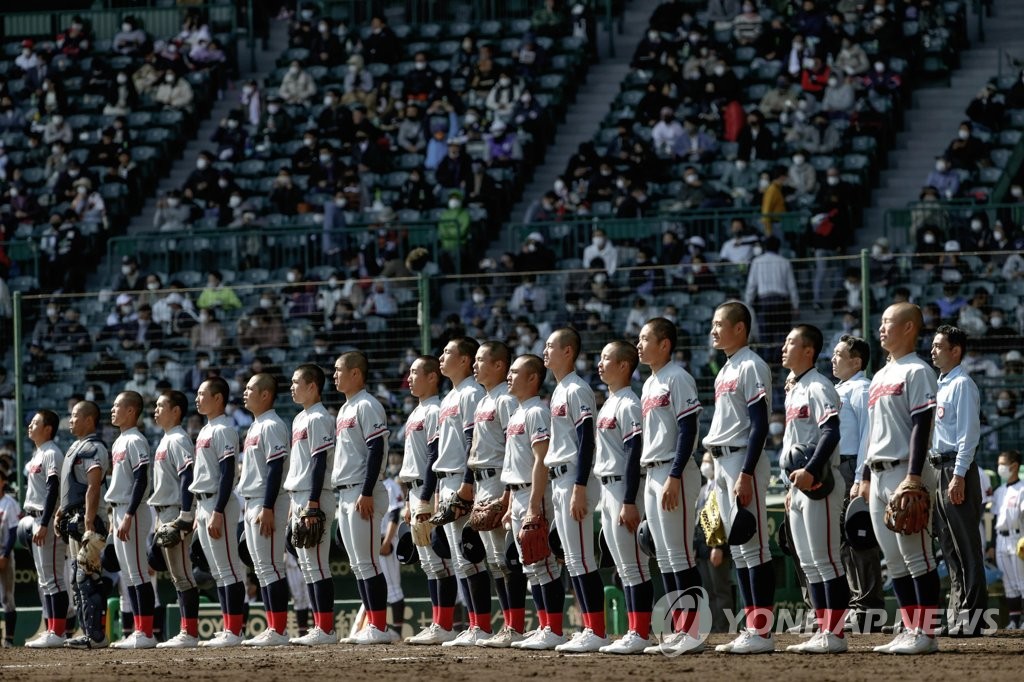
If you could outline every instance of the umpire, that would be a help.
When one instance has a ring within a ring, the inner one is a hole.
[[[937,473],[935,499],[937,514],[934,521],[941,548],[949,571],[950,585],[947,613],[947,626],[939,634],[955,637],[975,637],[981,635],[981,615],[988,603],[981,540],[978,530],[982,515],[982,505],[979,468],[974,458],[980,439],[980,396],[978,387],[961,365],[967,341],[966,333],[955,326],[943,325],[937,329],[931,345],[932,364],[939,370],[936,415],[929,461]]]
[[[90,401],[79,401],[72,410],[68,428],[77,440],[72,444],[64,458],[61,473],[61,503],[57,518],[57,530],[69,544],[74,579],[73,586],[76,607],[84,634],[67,641],[65,647],[82,649],[104,648],[109,645],[105,630],[106,601],[109,588],[100,575],[88,572],[79,565],[77,558],[85,531],[93,531],[105,537],[107,533],[106,525],[99,515],[101,485],[110,466],[109,452],[96,433],[100,414],[98,406]]]

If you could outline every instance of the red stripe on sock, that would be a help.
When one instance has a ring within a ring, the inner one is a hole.
[[[272,628],[280,634],[285,634],[287,627],[287,612],[268,612],[268,618],[272,618],[270,623]]]
[[[538,618],[539,628],[543,629],[549,625],[549,620],[547,611],[542,609],[538,609]]]

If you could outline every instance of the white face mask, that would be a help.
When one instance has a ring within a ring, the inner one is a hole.
[[[759,190],[763,191],[767,189],[770,185],[770,181],[763,178],[759,180],[758,185]]]
[[[603,273],[599,273],[594,276],[594,282],[600,285],[605,284],[607,280],[607,275]]]
[[[272,304],[272,300],[268,298],[261,298],[259,301],[259,307],[265,309],[270,308]]]
[[[606,238],[601,236],[597,236],[592,239],[592,244],[598,249],[603,249],[606,242]]]
[[[780,422],[771,422],[769,425],[769,433],[773,436],[777,437],[782,435],[784,431],[784,424]]]
[[[462,204],[460,199],[456,198],[450,198],[448,201],[448,205],[449,209],[456,209],[460,208]]]
[[[946,163],[943,161],[936,161],[935,166],[936,170],[940,172],[944,172],[946,169]]]
[[[127,275],[131,274],[133,268],[129,265],[124,265],[121,267],[121,271],[123,275]]]
[[[334,203],[337,208],[343,208],[347,205],[347,200],[343,197],[341,198],[336,198]]]
[[[566,186],[563,180],[556,180],[554,184],[554,191],[560,194],[566,190]]]
[[[1010,191],[1011,195],[1016,198],[1024,197],[1024,188],[1017,186],[1013,186]]]
[[[963,140],[967,140],[970,136],[971,135],[970,131],[962,129],[958,131],[958,135],[959,139]]]
[[[926,233],[923,238],[923,242],[926,244],[934,244],[936,241],[936,237],[931,233]]]
[[[649,31],[648,34],[648,39],[653,42],[657,41],[659,39],[660,35],[657,31]]]
[[[200,323],[207,323],[210,321],[210,317],[208,313],[203,312],[199,315],[199,319]],[[203,367],[203,361],[200,362],[200,367]]]
[[[997,468],[997,472],[999,477],[1001,481],[1006,482],[1010,479],[1011,475],[1011,470],[1010,466],[1000,464]]]
[[[122,31],[127,33],[132,31],[132,27],[131,25],[127,23],[123,23],[121,27]]]
[[[159,289],[160,285],[158,282],[149,282],[151,283],[147,283],[147,289],[150,291],[155,291]]]
[[[297,274],[293,272],[288,272],[286,275],[286,279],[289,283],[293,283],[297,281]]]
[[[1011,408],[1011,400],[1004,398],[997,400],[997,408],[1000,410],[1007,410]]]
[[[134,373],[133,378],[136,383],[140,383],[145,382],[146,378],[146,374],[142,373]]]
[[[209,163],[207,159],[201,158],[196,160],[196,168],[199,170],[203,170],[207,168]]]
[[[797,155],[792,158],[794,165],[798,166],[802,166],[803,165],[805,161],[805,157],[801,155]]]
[[[832,186],[836,186],[840,184],[841,178],[838,176],[828,176],[827,181],[828,185]]]
[[[275,114],[279,112],[280,108],[280,106],[276,104],[270,104],[267,108],[268,113],[273,114]]]
[[[884,73],[885,69],[885,64],[880,62],[874,64],[874,68],[876,72],[880,74]]]
[[[475,293],[471,296],[473,301],[478,304],[482,304],[485,300],[485,295],[481,293]]]
[[[123,84],[127,82],[127,75],[125,74],[118,74],[117,79],[118,84]]]
[[[86,401],[95,401],[96,399],[96,395],[94,391],[90,390],[87,390],[84,397]]]
[[[237,208],[242,202],[242,197],[238,195],[232,195],[229,199],[229,207],[233,208]]]
[[[883,255],[883,251],[882,247],[877,245],[873,245],[871,251],[872,255],[876,257]]]
[[[167,198],[167,205],[172,208],[175,208],[180,205],[180,199],[175,197]]]
[[[1002,327],[1003,323],[1003,317],[990,317],[990,326],[997,329]]]
[[[744,171],[747,167],[747,162],[743,160],[735,160],[735,166],[738,171]]]
[[[700,469],[701,473],[704,478],[708,480],[712,480],[714,473],[714,467],[713,463],[709,462],[702,462]]]
[[[511,84],[511,80],[509,78],[503,77],[499,79],[499,85],[504,88],[508,88]]]
[[[415,69],[418,70],[425,70],[428,64],[424,61],[418,61],[416,62],[415,63]]]
[[[713,72],[715,75],[720,77],[724,75],[726,70],[724,66],[720,65],[716,65],[713,70]]]

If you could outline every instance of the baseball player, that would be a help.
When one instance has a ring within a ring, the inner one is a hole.
[[[101,487],[110,463],[108,451],[96,434],[100,415],[99,408],[92,401],[80,401],[72,409],[68,430],[77,438],[65,455],[62,465],[60,480],[61,501],[56,521],[57,527],[68,542],[74,583],[73,587],[77,615],[84,634],[66,641],[65,647],[83,649],[104,648],[110,645],[104,628],[107,606],[107,590],[97,573],[91,573],[78,565],[77,557],[84,532],[91,531],[106,535],[106,525],[99,516]]]
[[[668,320],[660,317],[649,320],[641,330],[637,346],[639,362],[650,366],[651,375],[645,382],[641,398],[642,414],[642,452],[640,464],[647,471],[644,500],[648,520],[666,593],[685,592],[702,585],[693,544],[696,508],[701,486],[699,461],[692,456],[699,432],[698,417],[702,407],[698,398],[694,379],[685,369],[671,361],[677,339],[677,328]],[[651,647],[651,653],[702,653],[704,645],[697,632],[697,609],[684,609],[674,614],[674,634],[660,646]]]
[[[164,431],[153,458],[153,491],[148,501],[154,512],[158,524],[171,523],[188,529],[181,542],[174,546],[160,548],[176,591],[181,616],[179,633],[166,641],[157,644],[157,648],[193,648],[198,646],[198,625],[199,591],[194,578],[190,552],[194,520],[193,495],[189,488],[193,480],[194,445],[181,424],[188,410],[188,400],[182,392],[173,390],[165,392],[157,398],[154,413],[154,423]]]
[[[818,632],[807,641],[787,647],[787,651],[808,654],[841,653],[848,650],[844,633],[845,615],[849,605],[849,589],[839,553],[841,512],[847,491],[839,473],[839,396],[834,387],[814,366],[823,346],[822,332],[814,326],[802,324],[796,326],[787,336],[782,348],[782,366],[792,373],[795,382],[786,394],[786,423],[779,465],[784,472],[794,469],[788,476],[791,486],[786,499],[793,549],[806,577],[810,599],[818,624]],[[823,499],[813,499],[806,493],[818,486],[830,474],[833,488]],[[810,456],[803,466],[796,466],[791,457],[797,445]]]
[[[557,383],[551,397],[551,444],[543,462],[551,482],[554,523],[565,552],[565,563],[579,601],[584,624],[583,631],[555,650],[568,653],[583,653],[596,651],[609,643],[605,634],[603,585],[594,556],[593,511],[600,494],[600,482],[593,475],[595,398],[592,389],[575,372],[574,367],[581,348],[580,336],[574,329],[565,328],[554,331],[547,339],[544,349],[544,361]],[[548,486],[543,482],[531,490],[531,513],[540,514],[543,491]]]
[[[406,421],[403,462],[398,477],[400,482],[408,487],[409,517],[411,522],[426,523],[433,510],[436,476],[427,463],[436,459],[438,416],[440,405],[438,394],[441,375],[437,358],[430,356],[419,356],[410,366],[408,380],[410,392],[419,402]],[[409,644],[420,645],[437,645],[454,639],[453,617],[458,587],[454,569],[449,560],[440,557],[428,546],[417,546],[421,567],[426,575],[432,610],[432,622],[420,632],[404,641]]]
[[[510,418],[506,431],[506,453],[501,478],[511,496],[507,518],[521,560],[523,555],[519,534],[527,518],[538,514],[550,520],[553,516],[551,493],[546,487],[547,472],[543,464],[549,445],[550,413],[537,395],[546,373],[542,359],[527,353],[516,358],[509,371],[508,380],[509,394],[518,401],[518,407]],[[555,557],[550,555],[544,559],[522,567],[528,581],[538,616],[538,628],[521,640],[511,643],[511,647],[532,650],[550,650],[565,642],[562,627],[565,593],[561,580],[561,569]],[[540,504],[534,505],[533,490],[536,486],[542,491]]]
[[[334,379],[337,390],[347,397],[336,418],[336,448],[331,483],[338,497],[338,519],[341,536],[356,578],[362,602],[370,621],[369,625],[347,641],[360,645],[386,644],[392,641],[387,632],[387,585],[379,561],[380,544],[379,531],[388,503],[387,494],[380,480],[388,439],[387,419],[383,406],[365,390],[368,372],[368,360],[362,352],[355,351],[342,354],[335,363]]]
[[[639,399],[631,387],[631,378],[639,362],[636,348],[623,341],[613,341],[603,348],[598,365],[599,376],[608,387],[608,396],[597,417],[594,472],[601,483],[601,526],[624,590],[628,617],[628,630],[622,638],[600,648],[601,653],[616,654],[641,653],[649,644],[654,589],[648,566],[649,559],[639,546],[636,532],[644,513],[644,498],[641,491],[642,412]]]
[[[996,563],[1002,574],[1006,605],[1009,618],[1007,629],[1014,630],[1021,629],[1022,596],[1024,592],[1024,561],[1016,551],[1024,528],[1024,486],[1019,477],[1021,458],[1020,451],[1010,450],[999,454],[997,470],[1002,483],[993,493],[992,510],[995,515],[993,530],[995,536],[994,549]]]
[[[501,473],[504,462],[506,431],[509,420],[517,405],[516,399],[509,395],[507,382],[510,354],[508,347],[500,341],[488,341],[477,349],[472,374],[484,390],[474,413],[474,426],[468,464],[475,480],[474,496],[479,502],[502,498],[507,509],[510,495],[501,482]],[[517,562],[513,569],[507,568],[505,559],[506,529],[502,526],[494,530],[481,533],[488,568],[493,578],[505,621],[502,629],[489,638],[478,640],[477,645],[494,648],[508,648],[513,642],[522,641],[525,621],[526,578]]]
[[[287,495],[280,494],[290,444],[288,428],[272,407],[277,393],[277,382],[271,374],[259,373],[249,379],[243,393],[244,406],[254,417],[243,444],[241,473],[237,491],[244,501],[243,524],[246,542],[252,561],[266,611],[268,627],[257,636],[243,641],[243,645],[263,647],[289,645],[289,639],[286,634],[289,592],[284,557],[289,500]]]
[[[869,410],[870,438],[859,494],[868,500],[873,529],[886,561],[904,628],[891,642],[874,648],[875,652],[901,654],[933,653],[939,649],[934,635],[940,590],[940,583],[927,528],[914,535],[897,534],[886,527],[884,520],[886,504],[899,484],[905,480],[924,484],[928,490],[934,491],[934,471],[926,465],[936,403],[937,384],[934,371],[914,352],[923,322],[920,308],[907,302],[888,306],[882,316],[879,332],[881,346],[889,355],[889,362],[876,373],[869,388]]]
[[[400,565],[395,551],[397,532],[406,503],[405,496],[401,486],[394,478],[385,477],[381,479],[388,496],[388,507],[381,524],[381,546],[380,551],[381,569],[384,574],[387,587],[387,600],[391,613],[391,624],[385,632],[394,643],[400,640],[400,633],[404,620],[404,593],[401,586]]]
[[[831,359],[833,375],[840,380],[836,387],[840,400],[839,417],[840,439],[840,470],[849,499],[856,497],[861,480],[869,436],[868,407],[869,382],[864,373],[870,359],[870,347],[864,339],[844,334],[835,346]],[[869,549],[855,549],[845,537],[841,538],[840,553],[851,594],[850,599],[851,618],[857,625],[858,632],[865,633],[875,628],[868,613],[880,613],[884,606],[882,590],[881,559],[880,549],[876,546]],[[845,518],[845,505],[841,516]]]
[[[21,507],[13,496],[7,494],[6,490],[9,473],[5,467],[0,466],[0,605],[3,609],[5,632],[2,646],[6,648],[13,647],[17,620],[14,587],[15,568],[14,549],[18,526],[22,511]]]
[[[330,415],[320,400],[326,380],[325,373],[317,364],[301,364],[292,374],[290,389],[292,400],[304,408],[292,421],[290,461],[284,487],[290,496],[290,515],[294,518],[300,516],[305,508],[319,508],[325,515],[325,532],[316,548],[296,548],[296,558],[302,573],[314,619],[314,626],[305,634],[292,639],[290,643],[309,646],[338,643],[334,615],[334,584],[329,565],[330,529],[335,513],[335,499],[330,490],[329,473],[333,464],[335,445],[335,428]]]
[[[56,531],[53,521],[60,493],[59,476],[64,456],[54,440],[59,424],[59,417],[51,410],[38,410],[28,425],[28,437],[36,447],[27,466],[26,489],[24,512],[33,519],[34,534],[31,548],[40,590],[43,597],[43,613],[46,620],[46,629],[38,636],[26,642],[26,648],[61,648],[66,640],[66,618],[69,602],[64,570],[68,546]]]
[[[124,391],[116,397],[111,410],[111,424],[122,431],[111,447],[112,474],[105,499],[111,506],[114,535],[113,545],[121,570],[121,577],[128,595],[134,617],[134,629],[130,635],[112,644],[115,649],[142,649],[155,648],[157,642],[153,635],[153,621],[155,605],[155,593],[149,580],[147,556],[147,538],[151,531],[152,517],[147,508],[137,514],[148,492],[150,456],[149,443],[137,428],[143,406],[142,396],[134,391]]]
[[[197,500],[196,525],[198,538],[216,584],[223,618],[223,630],[216,633],[212,639],[200,642],[199,646],[222,648],[240,646],[242,641],[241,633],[244,625],[245,569],[239,558],[237,529],[240,515],[240,505],[232,490],[234,482],[238,452],[238,436],[233,423],[223,412],[229,396],[228,383],[219,377],[212,377],[201,383],[196,396],[196,410],[208,419],[196,439],[194,462],[194,477],[189,489]]]
[[[754,514],[758,528],[750,540],[732,548],[739,588],[745,604],[746,628],[732,642],[715,647],[718,652],[740,654],[771,653],[776,646],[772,636],[775,577],[770,551],[765,502],[771,466],[762,452],[768,432],[768,416],[771,411],[771,375],[767,364],[747,346],[752,314],[746,306],[738,301],[728,301],[718,306],[712,319],[711,334],[713,347],[724,352],[727,357],[715,380],[715,409],[711,425],[702,443],[715,457],[715,484],[721,515],[727,535],[731,532],[735,507],[739,505]]]
[[[485,391],[473,377],[473,365],[479,345],[474,339],[464,337],[449,341],[441,353],[439,364],[441,374],[452,382],[453,389],[442,400],[438,417],[438,435],[437,460],[427,463],[437,476],[439,499],[443,500],[456,493],[464,499],[473,500],[475,472],[467,464],[473,437],[475,410]],[[469,628],[441,646],[474,646],[477,640],[490,638],[492,633],[490,579],[485,563],[472,563],[464,557],[461,547],[462,532],[470,519],[467,515],[443,526],[454,561],[456,575],[461,585],[468,608]]]
[[[980,394],[978,388],[961,364],[966,349],[967,334],[957,327],[942,324],[936,331],[931,346],[932,364],[939,370],[936,413],[929,461],[934,471],[938,537],[950,578],[949,601],[945,634],[956,637],[981,636],[981,615],[987,604],[987,591],[981,537],[977,531],[982,518],[982,500],[979,470],[975,457],[980,437]]]

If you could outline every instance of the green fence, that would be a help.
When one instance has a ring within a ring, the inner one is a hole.
[[[887,210],[884,215],[883,233],[889,240],[894,251],[906,248],[913,250],[917,230],[926,225],[938,227],[948,239],[956,239],[961,230],[968,227],[972,216],[978,213],[985,213],[990,227],[997,218],[1005,222],[1009,220],[1016,226],[1024,220],[1024,203],[979,203],[970,199],[959,199],[950,201],[936,202],[916,202],[908,204],[905,208]]]

